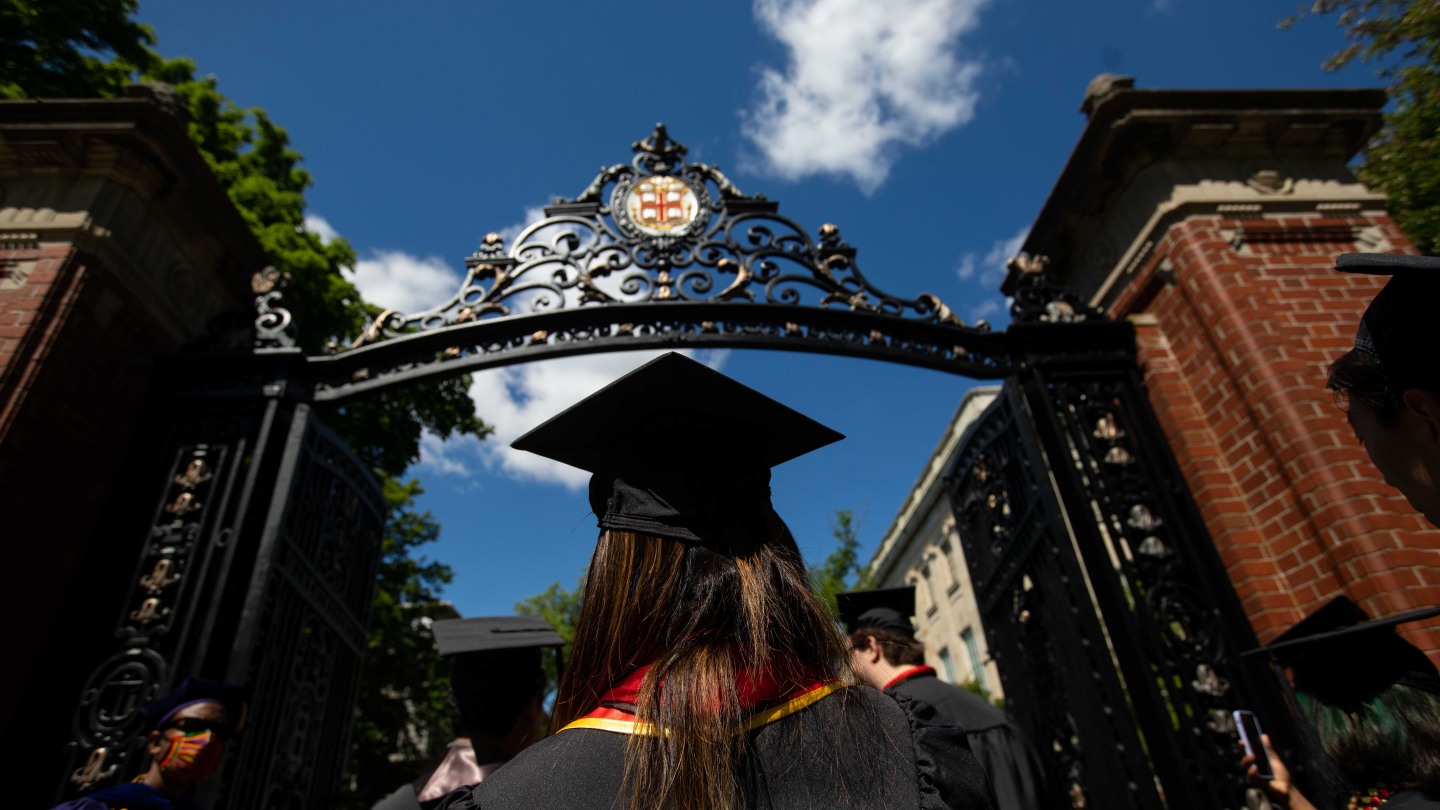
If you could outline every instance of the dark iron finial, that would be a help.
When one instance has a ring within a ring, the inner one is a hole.
[[[648,137],[632,144],[632,151],[651,157],[663,165],[672,166],[685,156],[688,151],[687,147],[675,141],[669,136],[664,123],[656,123],[654,132]]]

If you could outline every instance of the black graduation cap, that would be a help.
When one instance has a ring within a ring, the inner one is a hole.
[[[1345,704],[1360,701],[1393,684],[1404,684],[1440,695],[1440,679],[1434,666],[1423,652],[1400,637],[1394,630],[1397,625],[1440,615],[1440,607],[1430,607],[1373,620],[1358,606],[1346,597],[1338,596],[1308,616],[1264,647],[1246,654],[1266,653],[1277,663],[1292,670],[1295,689],[1330,703]]]
[[[528,697],[544,686],[545,678],[542,662],[544,648],[559,648],[565,642],[543,618],[528,616],[494,616],[434,621],[431,628],[439,653],[451,659],[451,688],[457,707],[463,713],[499,696]]]
[[[513,441],[512,447],[566,463],[592,473],[588,497],[601,527],[641,532],[693,542],[714,544],[729,535],[737,520],[753,518],[757,504],[769,505],[770,468],[843,438],[841,434],[693,360],[672,352],[646,363]]]
[[[1391,385],[1397,392],[1417,387],[1440,392],[1440,363],[1435,363],[1433,349],[1440,336],[1434,325],[1433,313],[1435,301],[1440,300],[1440,258],[1392,254],[1343,254],[1336,259],[1336,269],[1344,272],[1391,276],[1390,280],[1374,298],[1363,315],[1356,335],[1355,348],[1378,358]]]
[[[915,611],[915,588],[911,586],[844,592],[836,595],[837,606],[841,619],[849,633],[868,628],[874,628],[888,631],[912,638],[916,635],[910,620]]]
[[[530,616],[497,616],[455,619],[435,621],[431,627],[440,656],[448,656],[522,648],[538,648],[562,646],[565,642],[543,618]]]
[[[244,727],[248,702],[248,690],[241,686],[187,675],[177,687],[147,704],[140,710],[139,715],[147,731],[161,728],[166,722],[183,708],[201,702],[217,702],[223,707],[232,730],[237,733]]]

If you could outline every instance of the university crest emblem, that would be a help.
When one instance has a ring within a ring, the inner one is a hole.
[[[675,235],[685,232],[699,212],[699,200],[689,185],[674,177],[659,175],[651,175],[639,179],[626,195],[625,206],[628,217],[635,226],[645,233],[652,235]]]

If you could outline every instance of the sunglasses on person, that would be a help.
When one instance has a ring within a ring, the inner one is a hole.
[[[209,730],[216,738],[227,740],[234,734],[228,723],[198,718],[179,718],[167,724],[164,729],[175,729],[186,735],[199,734]]]

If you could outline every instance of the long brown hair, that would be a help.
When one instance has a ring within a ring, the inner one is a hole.
[[[697,544],[620,530],[602,531],[587,577],[571,657],[557,694],[555,721],[562,727],[592,710],[604,692],[641,666],[652,665],[642,682],[636,720],[664,730],[662,735],[631,735],[626,748],[625,777],[633,808],[665,806],[683,810],[733,807],[739,802],[739,769],[747,752],[746,717],[736,688],[737,672],[745,668],[764,669],[781,683],[800,684],[839,678],[846,651],[837,627],[810,590],[806,570],[792,535],[768,504],[748,505],[759,519],[739,522],[720,543]]]

